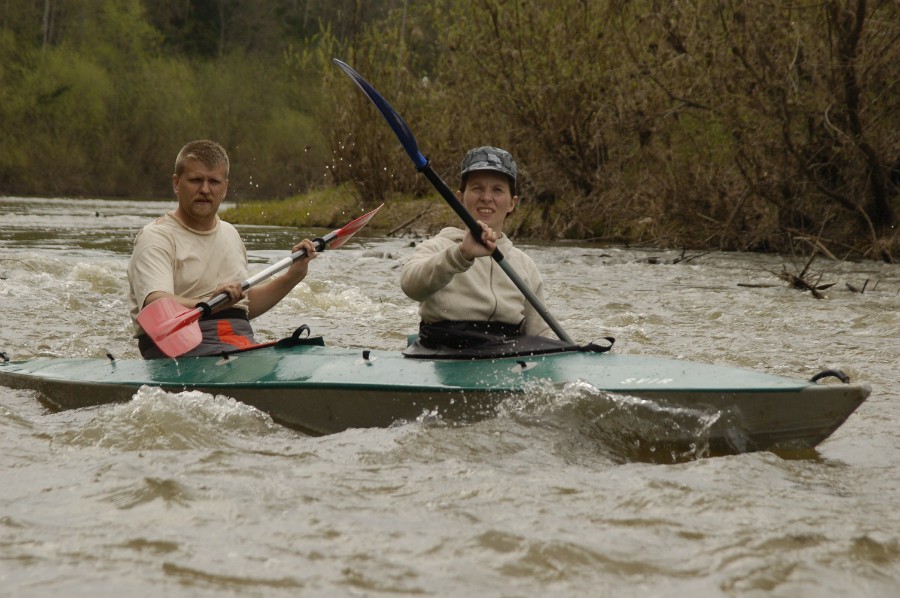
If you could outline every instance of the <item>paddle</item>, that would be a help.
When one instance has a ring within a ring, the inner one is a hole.
[[[443,198],[463,221],[476,239],[480,240],[483,232],[475,219],[461,203],[452,191],[433,169],[429,161],[421,153],[409,128],[403,119],[373,87],[358,73],[351,67],[337,58],[332,61],[347,74],[376,106],[395,133],[419,172],[424,174]],[[575,344],[555,319],[546,309],[538,298],[505,260],[500,248],[495,248],[491,256],[560,339],[568,343]]]
[[[137,318],[140,325],[164,354],[170,357],[176,357],[185,353],[200,344],[202,336],[198,320],[229,300],[229,294],[221,293],[207,302],[198,304],[193,308],[187,308],[170,298],[159,299],[142,308]],[[329,246],[333,249],[339,248],[367,223],[384,204],[374,210],[353,220],[342,228],[332,231],[323,237],[314,239],[316,251],[322,251]],[[241,290],[245,291],[289,266],[307,253],[304,248],[296,252],[252,276],[241,283]]]

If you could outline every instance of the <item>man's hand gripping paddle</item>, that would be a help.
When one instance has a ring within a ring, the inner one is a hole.
[[[408,126],[402,118],[374,88],[355,70],[341,60],[333,59],[334,63],[348,75],[374,104],[391,127],[418,170],[424,174],[443,198],[464,222],[476,239],[481,239],[483,231],[475,219],[458,200],[451,190],[433,169],[428,161],[418,149],[417,143]],[[558,338],[567,343],[574,344],[574,342],[547,310],[539,299],[504,259],[503,255],[499,249],[494,249],[491,255],[527,300],[541,316]]]
[[[225,293],[221,293],[205,303],[200,303],[194,308],[187,308],[172,299],[164,298],[154,301],[141,310],[137,318],[140,325],[164,354],[170,357],[176,357],[185,353],[199,345],[202,340],[202,334],[198,322],[200,318],[228,301],[230,297]],[[314,240],[317,251],[322,251],[327,247],[334,249],[339,248],[367,223],[383,205],[352,221],[340,229],[332,231],[323,237]],[[249,278],[241,283],[241,290],[245,291],[282,270],[288,267],[307,253],[305,249],[301,249]]]

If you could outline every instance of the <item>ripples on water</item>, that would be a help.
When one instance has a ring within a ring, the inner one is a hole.
[[[712,426],[728,425],[728,414],[692,411],[605,393],[574,383],[564,388],[542,388],[504,402],[496,419],[454,426],[431,414],[389,429],[355,430],[320,438],[306,437],[272,423],[267,416],[225,397],[142,389],[131,403],[51,414],[31,393],[0,388],[0,505],[0,586],[11,595],[484,595],[889,596],[900,592],[900,528],[894,511],[900,502],[900,444],[897,383],[900,272],[893,265],[820,262],[824,280],[837,283],[820,302],[786,287],[773,276],[790,258],[714,253],[673,265],[681,252],[559,245],[528,246],[547,278],[548,306],[567,331],[581,342],[615,335],[617,351],[722,363],[804,378],[826,367],[839,367],[874,386],[872,397],[823,446],[801,454],[759,453],[711,457],[706,439]],[[172,203],[0,199],[0,348],[16,358],[47,356],[136,357],[127,311],[125,270],[133,232]],[[361,237],[313,262],[312,274],[278,307],[254,323],[261,338],[279,338],[305,322],[331,345],[400,348],[417,320],[415,307],[399,293],[397,270],[411,240]],[[244,227],[254,268],[284,256],[296,231],[262,227]],[[669,446],[660,439],[682,436],[687,429],[697,440],[689,446]]]

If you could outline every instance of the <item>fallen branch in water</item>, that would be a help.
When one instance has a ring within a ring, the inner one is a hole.
[[[686,248],[682,248],[681,256],[673,260],[672,264],[685,263],[703,256],[708,254],[711,252],[707,251],[701,252],[690,256],[686,256]]]
[[[805,269],[798,275],[788,272],[784,266],[782,271],[776,275],[790,284],[792,288],[803,291],[809,291],[816,299],[823,299],[825,296],[820,292],[834,286],[835,283],[818,284],[821,280],[821,274],[815,283],[808,280],[808,271]]]
[[[800,272],[796,274],[788,271],[784,264],[780,273],[771,272],[777,277],[789,283],[792,288],[803,291],[808,291],[818,300],[826,297],[820,292],[831,287],[837,283],[829,283],[821,284],[822,274],[815,275],[815,281],[811,267],[816,257],[820,253],[833,260],[838,261],[834,256],[821,242],[819,237],[812,237],[802,236],[795,239],[805,242],[811,246],[811,252],[805,264]]]
[[[845,283],[846,287],[852,292],[862,294],[864,294],[870,279],[867,278],[863,284],[862,288],[858,288],[850,283]],[[877,286],[877,280],[874,286],[873,285],[872,291],[874,291]]]

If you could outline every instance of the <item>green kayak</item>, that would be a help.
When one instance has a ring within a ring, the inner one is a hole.
[[[806,381],[729,367],[671,359],[578,350],[500,357],[464,358],[429,358],[396,352],[326,347],[310,344],[264,347],[227,356],[151,360],[41,359],[0,363],[0,385],[36,390],[44,403],[61,410],[129,400],[141,386],[148,385],[171,391],[195,390],[229,396],[269,414],[275,421],[310,434],[330,434],[351,428],[382,427],[432,414],[450,422],[470,422],[495,415],[497,407],[506,397],[532,392],[556,392],[567,385],[579,384],[597,396],[628,396],[679,409],[714,410],[728,425],[711,432],[710,444],[729,451],[812,448],[832,434],[870,394],[869,384],[850,383],[838,372],[823,372],[821,381]],[[843,383],[829,379],[834,376],[844,378]],[[742,440],[735,446],[736,431]]]

